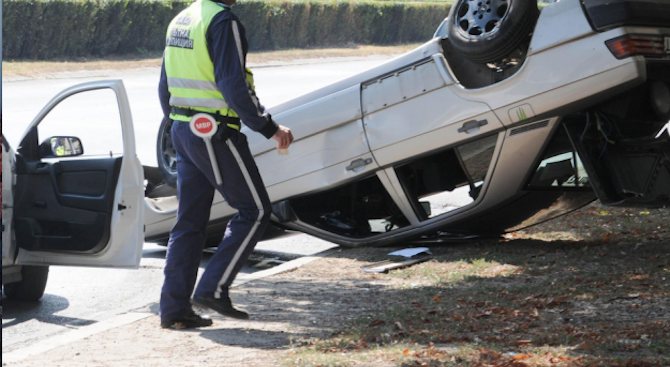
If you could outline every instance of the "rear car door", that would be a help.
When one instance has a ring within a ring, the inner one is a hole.
[[[16,263],[20,265],[72,265],[98,267],[138,267],[144,238],[143,171],[136,154],[132,119],[127,95],[121,80],[112,80],[81,84],[64,90],[49,102],[30,125],[16,151],[16,182],[14,198],[14,233],[19,250]]]
[[[363,84],[361,91],[365,130],[374,159],[383,168],[389,184],[397,194],[397,204],[409,221],[416,225],[434,218],[463,212],[466,206],[476,205],[482,200],[492,165],[503,140],[499,134],[505,128],[486,104],[462,99],[453,89],[457,87],[448,71],[443,57],[438,54]]]

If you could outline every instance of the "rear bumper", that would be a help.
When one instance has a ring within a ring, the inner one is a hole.
[[[623,26],[667,27],[670,25],[670,1],[664,0],[581,0],[586,14],[593,29],[600,32]]]

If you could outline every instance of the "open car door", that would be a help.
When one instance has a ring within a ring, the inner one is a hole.
[[[49,102],[38,115],[27,130],[16,152],[16,179],[14,207],[14,233],[19,251],[16,263],[20,265],[72,265],[98,267],[138,267],[144,238],[143,171],[136,154],[133,124],[127,95],[121,80],[111,80],[81,84],[63,91]]]

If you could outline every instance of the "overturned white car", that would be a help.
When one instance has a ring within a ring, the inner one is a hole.
[[[606,205],[661,207],[670,204],[670,134],[660,133],[670,118],[670,2],[659,0],[564,0],[548,6],[539,14],[534,0],[459,0],[431,42],[377,67],[269,109],[278,123],[290,127],[296,137],[288,155],[278,155],[273,142],[248,132],[250,145],[274,206],[273,227],[302,231],[345,246],[381,245],[410,240],[437,240],[446,234],[496,235],[530,226],[566,213],[599,198]],[[158,139],[159,172],[148,170],[146,241],[165,242],[175,218],[177,202],[174,192],[161,182],[175,182],[175,155],[168,132],[171,121],[164,121]],[[218,194],[213,204],[209,233],[216,243],[233,211]]]

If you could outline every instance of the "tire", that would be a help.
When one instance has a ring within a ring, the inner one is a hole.
[[[48,277],[49,267],[47,266],[23,266],[21,271],[22,279],[20,282],[9,284],[4,286],[4,290],[5,294],[9,299],[21,301],[37,301],[42,298],[46,287]]]
[[[452,8],[449,16],[448,39],[455,50],[473,62],[482,63],[496,62],[503,59],[528,40],[529,36],[534,29],[539,13],[536,0],[459,0]]]
[[[176,162],[177,158],[175,149],[172,142],[171,131],[173,121],[168,118],[164,118],[161,123],[159,130],[157,141],[157,158],[158,166],[161,176],[163,179],[164,183],[173,188],[177,186],[177,177]]]

